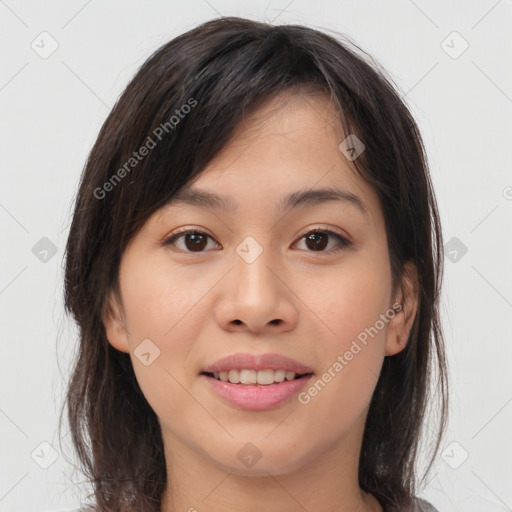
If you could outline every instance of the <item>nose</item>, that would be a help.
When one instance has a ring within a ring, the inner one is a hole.
[[[242,250],[238,251],[234,261],[234,266],[223,281],[221,295],[215,313],[218,324],[224,329],[234,331],[245,331],[261,334],[266,332],[273,333],[294,329],[298,320],[297,299],[292,290],[289,275],[270,250],[261,248],[256,258],[247,257]],[[254,251],[254,245],[249,250]]]

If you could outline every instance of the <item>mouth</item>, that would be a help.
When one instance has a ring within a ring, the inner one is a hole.
[[[201,372],[202,375],[221,382],[225,382],[241,386],[263,387],[296,380],[307,379],[314,374],[313,372],[303,373],[298,373],[287,371],[279,371],[267,370],[263,371],[245,370],[240,370],[234,369],[234,370],[218,372]]]
[[[249,411],[263,411],[272,409],[287,403],[303,389],[313,377],[314,373],[310,372],[302,374],[280,370],[265,370],[256,372],[255,370],[239,370],[233,369],[229,371],[213,372],[202,371],[199,376],[207,385],[211,392],[225,402],[237,408]]]

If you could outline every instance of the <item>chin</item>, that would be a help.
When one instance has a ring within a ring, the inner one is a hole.
[[[249,442],[241,448],[237,448],[234,458],[227,458],[222,456],[217,458],[210,452],[210,456],[217,465],[223,468],[227,472],[240,476],[265,477],[283,475],[289,474],[295,472],[308,463],[307,457],[302,458],[296,458],[298,454],[291,449],[278,451],[268,448],[259,450]]]

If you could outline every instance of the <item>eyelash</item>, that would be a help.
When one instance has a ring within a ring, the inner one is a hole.
[[[324,233],[336,237],[340,242],[335,248],[327,251],[308,251],[306,252],[325,254],[332,254],[340,251],[352,245],[352,243],[346,238],[331,230],[319,228],[316,228],[303,234],[298,241],[303,240],[308,235],[316,233]],[[214,240],[210,235],[196,229],[187,229],[173,234],[164,241],[164,245],[173,245],[178,238],[188,234],[198,234],[205,235],[211,239]],[[185,250],[184,253],[195,254],[200,254],[208,251],[191,251]]]

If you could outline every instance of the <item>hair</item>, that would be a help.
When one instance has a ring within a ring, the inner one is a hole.
[[[123,251],[151,215],[164,206],[184,186],[190,184],[229,141],[244,118],[281,93],[300,94],[319,92],[329,96],[345,134],[354,134],[365,143],[365,151],[352,162],[358,173],[376,190],[384,213],[393,287],[401,285],[406,261],[416,264],[419,281],[419,303],[406,347],[399,354],[385,357],[367,415],[359,461],[359,486],[376,497],[386,511],[410,506],[416,492],[418,448],[428,405],[437,397],[437,431],[426,476],[439,449],[447,419],[448,393],[443,334],[438,313],[443,261],[441,226],[423,142],[416,122],[382,67],[348,38],[343,41],[317,30],[299,25],[276,25],[234,17],[210,20],[162,45],[138,70],[104,122],[82,172],[65,253],[65,309],[79,326],[79,343],[64,401],[72,439],[83,471],[93,487],[98,511],[125,510],[159,511],[167,477],[162,437],[158,418],[146,400],[136,380],[129,355],[113,348],[106,337],[103,315],[111,292],[119,296],[118,270]],[[150,148],[142,159],[135,150]]]

